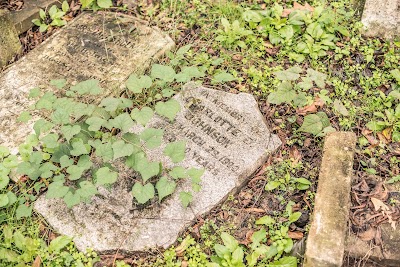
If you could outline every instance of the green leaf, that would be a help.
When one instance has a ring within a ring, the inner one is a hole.
[[[238,247],[233,251],[232,256],[232,263],[234,264],[238,264],[243,263],[243,260],[244,254],[243,250],[240,246]]]
[[[78,139],[74,141],[72,141],[72,148],[74,148],[70,150],[71,155],[74,156],[79,156],[85,154],[89,154],[90,150],[90,146],[84,144],[82,139]]]
[[[55,198],[62,198],[69,192],[70,188],[66,186],[64,186],[64,182],[62,181],[57,181],[59,182],[55,182],[51,183],[48,187],[48,190],[46,194],[46,198],[48,199]]]
[[[173,168],[169,173],[169,175],[175,179],[177,179],[186,178],[187,176],[185,168],[184,168],[180,166],[177,166]]]
[[[72,125],[61,126],[61,131],[68,142],[69,142],[71,138],[72,138],[79,133],[80,133],[81,129],[82,128],[78,125],[76,125],[70,126]]]
[[[79,183],[79,187],[80,187],[77,191],[76,189],[76,194],[80,195],[83,199],[88,199],[98,193],[98,192],[95,186],[89,181],[83,181]]]
[[[70,191],[64,196],[64,198],[63,199],[66,204],[68,208],[71,208],[76,205],[80,203],[81,202],[81,198],[79,194],[76,191],[75,194]]]
[[[13,240],[16,247],[21,250],[24,251],[26,246],[26,239],[24,235],[18,230],[14,232],[13,236]]]
[[[302,213],[300,212],[294,212],[296,213],[292,213],[289,217],[289,222],[292,223],[296,221],[301,217]]]
[[[118,140],[112,144],[113,152],[114,156],[114,160],[115,160],[122,157],[130,156],[134,152],[134,148],[132,144],[128,144],[126,143],[122,140]]]
[[[85,170],[85,168],[75,165],[71,165],[73,166],[69,166],[66,171],[67,171],[68,175],[69,174],[71,175],[67,178],[72,181],[80,179],[82,177],[83,173]]]
[[[302,125],[299,129],[299,131],[310,133],[315,135],[319,134],[322,130],[323,129],[323,125],[321,119],[318,115],[314,114],[310,114],[310,115],[305,116],[304,121]]]
[[[187,82],[191,80],[193,78],[199,78],[204,76],[205,75],[204,72],[201,72],[198,67],[192,66],[188,67],[183,67],[182,71],[180,73],[176,74],[175,78],[177,82]]]
[[[49,134],[47,135],[41,139],[41,140],[47,148],[55,148],[59,145],[58,140],[59,136],[56,134]]]
[[[173,82],[176,74],[174,69],[170,66],[166,66],[158,64],[153,64],[151,71],[151,77],[153,78],[157,78],[163,81],[168,82]]]
[[[185,157],[186,142],[184,141],[177,141],[175,142],[174,142],[167,144],[164,150],[164,155],[165,155],[171,158],[172,162],[175,163],[181,162]]]
[[[32,118],[31,114],[27,111],[23,111],[17,119],[18,122],[22,122],[26,123],[27,122]]]
[[[51,117],[53,122],[53,123],[62,125],[70,123],[70,118],[69,114],[66,110],[62,108],[59,108],[55,110]]]
[[[106,97],[108,98],[105,98],[101,101],[100,106],[105,107],[105,110],[109,112],[114,112],[118,109],[122,102],[120,98]]]
[[[230,252],[232,252],[236,250],[239,244],[237,240],[232,236],[229,234],[225,232],[224,231],[221,235],[221,238],[225,246],[226,247],[227,247]]]
[[[150,121],[154,114],[153,110],[151,108],[147,107],[143,107],[140,111],[138,108],[133,109],[131,113],[131,118],[135,120],[138,123],[144,126]]]
[[[182,204],[184,207],[188,207],[191,202],[192,202],[193,198],[192,194],[189,192],[181,192],[179,196],[179,200],[180,199]]]
[[[72,238],[67,236],[60,236],[51,241],[51,242],[48,248],[49,252],[52,253],[61,251],[64,248],[72,241]]]
[[[371,121],[366,124],[366,126],[367,128],[375,132],[377,132],[382,131],[385,127],[386,129],[386,124],[384,122],[376,121]]]
[[[50,83],[50,85],[54,86],[59,89],[61,89],[65,86],[67,82],[66,79],[54,79],[56,80],[51,80]],[[63,5],[64,7],[64,3],[67,3],[68,6],[68,4],[65,0],[64,2]]]
[[[393,79],[394,77],[399,85],[400,83],[400,70],[398,69],[393,69],[395,70],[391,70],[390,73],[393,77]]]
[[[278,260],[273,262],[274,263],[268,264],[267,263],[266,267],[297,267],[297,258],[292,256],[285,256]]]
[[[0,190],[6,188],[9,183],[10,179],[9,179],[8,175],[0,175]]]
[[[160,146],[162,141],[162,137],[164,132],[163,129],[160,129],[148,128],[144,130],[143,130],[140,135],[139,137],[145,142],[147,147],[150,149],[152,149]]]
[[[217,74],[213,77],[212,83],[221,83],[228,82],[236,80],[236,79],[232,74],[225,72],[221,72]]]
[[[265,190],[270,191],[271,191],[275,189],[281,185],[282,184],[278,181],[270,181],[266,184],[265,189]]]
[[[166,102],[158,102],[155,106],[155,111],[161,116],[163,116],[167,118],[172,122],[176,116],[177,114],[181,109],[181,107],[178,101],[174,99],[171,99]]]
[[[277,79],[284,81],[292,81],[297,80],[300,76],[301,71],[302,73],[302,69],[298,66],[293,66],[295,67],[288,68],[288,69],[284,71],[280,71],[274,72],[274,76],[275,75]]]
[[[108,184],[112,184],[116,182],[117,181],[118,175],[116,172],[110,171],[111,170],[107,167],[103,167],[99,169],[98,169],[95,175],[96,175],[96,186]]]
[[[398,176],[395,176],[388,180],[386,183],[390,184],[395,183],[399,181],[400,181],[400,175],[396,175]]]
[[[32,208],[31,206],[27,206],[24,204],[20,204],[16,210],[16,219],[18,219],[18,220],[25,217],[30,217],[32,213]]]
[[[146,89],[151,87],[153,82],[151,78],[149,76],[145,75],[143,75],[139,78],[134,74],[132,74],[128,79],[126,82],[126,85],[128,89],[132,92],[136,94],[138,93],[142,93],[142,90],[146,88]]]
[[[89,117],[85,122],[89,125],[88,130],[91,131],[99,131],[102,126],[107,122],[106,120],[98,117]]]
[[[144,186],[139,183],[135,183],[133,187],[132,188],[132,194],[137,201],[138,203],[143,204],[147,202],[155,196],[155,192],[153,184],[149,183],[145,184]]]
[[[99,95],[103,91],[101,87],[99,85],[99,81],[94,79],[90,79],[90,80],[83,81],[70,88],[71,90],[76,92],[81,95],[89,94],[94,95]]]
[[[161,165],[159,162],[150,162],[144,157],[140,157],[136,159],[136,165],[134,169],[140,173],[144,182],[145,182],[152,177],[157,175],[160,173]]]
[[[176,187],[176,183],[173,181],[169,181],[167,177],[164,176],[159,179],[159,180],[156,184],[156,188],[158,193],[159,201],[161,202],[163,198],[164,198],[169,195],[170,195],[174,192]]]
[[[34,88],[30,90],[29,93],[28,98],[35,98],[39,96],[41,91],[40,92],[40,88]]]
[[[134,123],[131,117],[126,113],[122,113],[113,119],[109,120],[109,122],[112,127],[120,129],[122,132],[123,133],[127,132],[133,127]]]
[[[10,154],[10,151],[7,147],[0,145],[0,159],[4,158]]]
[[[7,206],[9,202],[9,198],[8,198],[7,194],[0,194],[0,208],[3,207]]]
[[[97,156],[102,157],[103,160],[105,161],[109,161],[113,159],[114,158],[114,154],[113,150],[112,145],[111,143],[107,143],[103,144],[99,144],[96,148],[96,150],[95,152]]]
[[[278,86],[278,90],[275,92],[270,93],[267,100],[269,103],[278,105],[285,102],[289,103],[296,98],[297,94],[296,93],[292,88],[292,86],[290,82],[283,82]]]
[[[113,6],[112,1],[110,0],[97,0],[97,3],[99,7],[104,8],[109,8]]]
[[[35,129],[35,134],[39,137],[41,133],[46,133],[52,129],[54,125],[54,124],[43,119],[38,119],[40,120],[36,121],[33,127],[34,131]]]
[[[62,11],[66,13],[68,10],[69,12],[69,7],[70,9],[68,2],[65,0],[64,0],[62,4]]]
[[[270,216],[267,215],[262,217],[256,221],[256,224],[258,225],[262,224],[261,225],[271,226],[274,225],[276,221]]]
[[[342,115],[345,116],[349,116],[349,113],[347,109],[340,100],[336,99],[333,103],[334,109]]]

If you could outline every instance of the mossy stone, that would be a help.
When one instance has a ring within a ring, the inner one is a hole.
[[[5,10],[0,10],[0,67],[5,66],[9,61],[13,59],[13,57],[19,53],[21,49],[21,44],[19,40],[18,35],[16,31],[13,23],[10,18],[9,11]]]

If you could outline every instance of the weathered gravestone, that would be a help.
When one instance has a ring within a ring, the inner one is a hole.
[[[50,80],[64,78],[71,82],[96,79],[100,82],[104,92],[97,97],[99,101],[106,95],[120,92],[119,86],[133,72],[139,73],[149,66],[150,62],[174,46],[173,41],[167,36],[157,29],[149,27],[133,17],[115,13],[84,13],[44,42],[41,46],[32,51],[13,65],[0,74],[0,144],[11,148],[15,148],[24,141],[25,137],[31,133],[32,125],[28,125],[17,122],[18,116],[34,102],[28,98],[28,94],[31,89],[42,84],[47,84]]]
[[[396,36],[400,36],[400,0],[366,0],[361,20],[365,27],[364,34],[367,36],[378,36],[388,38],[392,38]]]
[[[249,175],[253,173],[280,144],[280,139],[270,133],[252,95],[242,93],[237,95],[198,86],[191,83],[175,98],[181,103],[182,109],[172,124],[156,116],[146,127],[164,128],[164,144],[159,148],[148,152],[151,160],[161,160],[165,167],[171,166],[171,162],[161,155],[166,143],[178,140],[186,140],[186,158],[180,165],[187,168],[193,167],[206,169],[202,179],[200,192],[194,194],[194,198],[189,208],[184,208],[179,199],[179,192],[191,189],[190,181],[181,184],[173,195],[160,204],[141,209],[134,203],[130,192],[132,188],[134,172],[126,169],[119,169],[119,178],[110,191],[100,188],[100,195],[92,198],[91,204],[80,204],[71,209],[67,208],[62,200],[46,199],[43,195],[35,202],[35,207],[58,232],[73,237],[77,247],[82,250],[91,247],[100,252],[121,251],[139,251],[150,247],[159,246],[167,247],[177,239],[179,233],[187,227],[196,216],[204,214],[241,186]],[[133,133],[141,129],[132,129]]]
[[[21,44],[18,38],[18,35],[11,20],[10,13],[6,10],[0,10],[0,68],[6,65],[8,61],[12,60],[14,56],[20,52],[21,48]]]

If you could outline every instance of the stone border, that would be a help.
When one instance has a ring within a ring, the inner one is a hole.
[[[341,267],[343,262],[348,216],[350,205],[350,192],[353,169],[354,153],[356,142],[356,135],[351,132],[335,132],[327,135],[325,140],[323,157],[319,176],[318,187],[315,202],[315,206],[313,214],[313,219],[307,241],[305,256],[303,267]]]

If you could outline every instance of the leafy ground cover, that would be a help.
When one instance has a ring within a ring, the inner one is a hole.
[[[202,218],[198,218],[173,248],[163,251],[151,251],[127,257],[119,254],[101,255],[101,263],[110,266],[123,266],[127,264],[142,266],[297,266],[300,262],[287,254],[290,250],[301,251],[306,237],[316,189],[324,135],[331,131],[345,130],[356,132],[358,139],[354,169],[355,175],[352,197],[353,206],[350,211],[351,230],[363,239],[380,245],[379,235],[372,234],[382,222],[396,222],[399,218],[399,196],[386,190],[388,184],[398,183],[400,179],[399,159],[400,151],[400,42],[362,37],[360,32],[359,11],[355,10],[349,1],[263,1],[215,1],[199,0],[189,1],[165,0],[161,1],[137,1],[128,8],[112,8],[116,11],[134,14],[161,28],[172,36],[179,48],[185,47],[185,53],[171,53],[161,63],[176,68],[195,67],[204,74],[200,81],[206,86],[235,93],[248,92],[255,96],[270,128],[283,142],[282,148],[267,161],[237,195],[231,196],[221,205]],[[28,264],[32,265],[39,255],[43,263],[56,264],[55,257],[76,267],[81,260],[89,265],[99,257],[91,252],[86,255],[77,252],[68,239],[57,239],[39,218],[22,216],[26,210],[19,211],[16,203],[1,209],[2,231],[0,248],[12,248]],[[29,202],[33,188],[22,180],[2,190],[12,200],[11,192]],[[376,205],[385,205],[387,213],[375,211]],[[122,6],[121,2],[114,2],[114,6]]]

